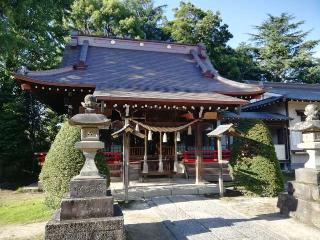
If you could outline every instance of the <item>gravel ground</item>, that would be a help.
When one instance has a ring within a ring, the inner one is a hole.
[[[41,235],[45,234],[44,233],[45,226],[46,222],[38,222],[40,223],[22,224],[16,224],[12,225],[0,226],[0,239],[3,240],[13,240],[11,239],[18,240],[41,239]]]
[[[129,207],[124,210],[126,227],[130,240],[140,239],[147,240],[177,239],[181,240],[190,239],[228,239],[232,240],[239,239],[283,240],[285,239],[296,240],[315,240],[320,239],[320,230],[305,225],[297,222],[293,219],[281,217],[277,212],[275,198],[249,198],[241,197],[233,198],[213,199],[200,196],[169,196],[167,197],[157,197],[144,202],[133,202]]]

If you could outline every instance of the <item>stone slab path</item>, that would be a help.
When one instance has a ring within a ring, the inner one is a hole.
[[[207,198],[203,196],[186,195],[184,196],[173,196],[155,197],[140,203],[136,202],[133,206],[124,211],[126,228],[129,234],[129,240],[141,239],[146,240],[160,240],[164,239],[169,240],[173,239],[180,240],[191,240],[195,239],[200,240],[206,240],[215,239],[220,240],[225,239],[236,240],[283,240],[288,239],[293,240],[298,239],[313,240],[320,239],[320,231],[296,222],[291,219],[285,219],[273,212],[266,214],[259,214],[255,216],[234,210],[235,202]],[[295,229],[286,229],[291,224]],[[244,203],[249,205],[251,200]],[[251,208],[255,208],[254,204]],[[292,232],[288,233],[287,230]]]

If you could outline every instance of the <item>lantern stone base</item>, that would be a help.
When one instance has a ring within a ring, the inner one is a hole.
[[[52,219],[47,223],[45,231],[45,240],[61,239],[66,240],[98,240],[102,239],[115,240],[124,240],[124,224],[122,211],[118,205],[114,205],[113,196],[107,196],[106,179],[100,176],[86,177],[81,177],[77,176],[71,180],[70,187],[70,196],[61,200],[61,207],[55,214]]]
[[[320,170],[312,169],[303,168],[295,170],[296,180],[289,183],[293,191],[293,194],[290,194],[290,188],[288,193],[283,193],[279,194],[277,206],[280,208],[280,213],[288,216],[292,216],[304,223],[312,225],[316,227],[320,228]]]
[[[71,220],[60,220],[60,209],[56,212],[52,219],[48,222],[45,228],[45,239],[48,240],[98,240],[102,239],[111,240],[121,240],[125,239],[124,230],[124,223],[122,211],[118,205],[114,205],[114,216],[110,217],[96,218],[83,219]]]
[[[70,183],[70,197],[74,198],[78,198],[96,196],[106,196],[107,189],[106,180],[104,177],[94,176],[96,177],[82,177],[76,176],[78,177],[73,178]]]
[[[113,208],[113,196],[104,196],[105,197],[70,198],[66,198],[62,200],[61,205],[61,209],[60,218],[61,220],[82,219],[91,218],[110,217],[114,215]]]

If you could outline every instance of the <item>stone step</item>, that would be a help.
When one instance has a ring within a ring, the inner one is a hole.
[[[128,197],[129,195],[129,200],[134,200],[149,199],[153,197],[162,196],[190,195],[219,194],[219,188],[217,184],[202,184],[198,185],[194,184],[173,184],[175,185],[153,186],[130,187]],[[124,200],[124,189],[111,189],[113,197],[117,200]]]

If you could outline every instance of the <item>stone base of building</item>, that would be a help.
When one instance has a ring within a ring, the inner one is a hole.
[[[121,240],[125,239],[124,227],[124,223],[122,211],[118,205],[114,205],[114,216],[110,217],[96,218],[81,219],[71,220],[60,220],[60,209],[56,212],[51,220],[46,224],[45,231],[45,240],[103,240]]]
[[[289,183],[290,188],[287,193],[280,193],[278,199],[277,207],[280,209],[280,213],[284,215],[294,217],[300,221],[304,223],[312,225],[318,228],[320,228],[320,170],[308,169],[302,168],[304,169],[296,169],[296,181]]]

